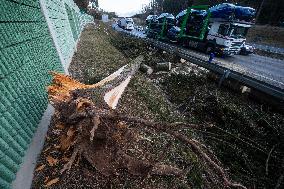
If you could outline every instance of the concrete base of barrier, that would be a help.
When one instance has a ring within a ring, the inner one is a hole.
[[[12,186],[13,189],[30,189],[31,187],[32,182],[35,168],[38,156],[40,153],[43,147],[45,141],[45,137],[49,127],[52,115],[54,114],[54,108],[50,105],[48,105],[48,107],[42,118],[42,119],[34,136],[31,144],[28,150],[27,151],[22,164],[16,176],[16,179],[13,181]]]

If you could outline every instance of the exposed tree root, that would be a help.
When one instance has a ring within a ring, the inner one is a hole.
[[[190,146],[193,151],[201,158],[204,160],[218,172],[222,178],[224,182],[224,185],[229,187],[246,188],[246,187],[238,183],[234,183],[229,180],[223,168],[210,158],[209,155],[204,152],[201,148],[202,148],[199,142],[193,139],[189,139],[185,136],[182,135],[177,132],[171,130],[176,126],[181,126],[179,125],[190,127],[188,128],[195,127],[197,126],[193,124],[181,124],[183,123],[175,124],[167,124],[163,125],[162,123],[157,123],[137,118],[131,117],[121,116],[115,115],[117,116],[106,116],[107,118],[112,119],[117,119],[117,120],[140,124],[145,127],[146,126],[161,132],[164,132],[171,135],[175,138]]]
[[[69,171],[71,168],[79,152],[79,149],[76,148],[73,153],[68,163],[64,165],[64,167],[60,172],[61,174],[66,171]]]
[[[53,85],[49,89],[49,98],[56,110],[59,121],[65,125],[63,135],[61,139],[61,150],[66,151],[70,149],[74,149],[73,153],[69,161],[60,172],[62,173],[70,169],[78,155],[83,157],[94,167],[101,173],[106,176],[117,174],[118,170],[125,169],[133,175],[164,175],[181,176],[185,175],[185,171],[178,168],[160,163],[154,163],[144,158],[138,159],[127,154],[127,148],[137,141],[137,137],[138,133],[128,125],[143,126],[153,129],[157,132],[164,132],[179,140],[190,147],[193,152],[201,159],[213,168],[223,180],[225,186],[234,187],[245,188],[243,185],[231,182],[228,178],[223,168],[210,157],[215,157],[204,152],[200,143],[183,135],[179,134],[178,130],[182,128],[194,128],[207,127],[206,125],[202,125],[178,123],[171,124],[165,123],[156,123],[149,121],[132,117],[119,115],[110,109],[115,109],[116,105],[131,77],[138,68],[136,63],[128,68],[124,67],[120,70],[101,82],[91,86],[81,84],[69,77],[53,73],[54,77]],[[107,82],[109,83],[107,87],[101,86]],[[141,59],[138,58],[137,62],[141,63]]]

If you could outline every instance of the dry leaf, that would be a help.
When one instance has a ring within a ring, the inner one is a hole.
[[[59,145],[54,145],[54,148],[57,149],[61,148],[61,146]]]
[[[72,128],[70,128],[67,133],[67,137],[68,136],[72,137],[75,133],[75,130]]]
[[[58,123],[56,126],[57,129],[59,129],[63,130],[65,127],[65,125],[61,123]]]
[[[46,148],[43,152],[43,153],[47,152],[50,148],[49,146],[48,148]]]
[[[37,172],[40,171],[44,169],[46,165],[42,165],[38,167],[34,170]]]
[[[47,176],[44,181],[44,183],[47,183],[49,179],[49,176]]]
[[[69,158],[65,157],[64,156],[62,160],[65,162],[68,162],[69,160]]]
[[[73,128],[69,128],[68,133],[67,131],[67,135],[62,135],[60,139],[60,147],[62,151],[64,151],[68,149],[69,149],[73,142],[74,141],[75,131]]]
[[[58,160],[53,158],[54,157],[49,156],[47,157],[47,161],[51,167],[52,166],[53,166],[57,164]]]
[[[80,111],[86,107],[91,105],[89,104],[91,104],[89,100],[85,99],[80,99],[80,101],[77,105],[77,110]]]
[[[53,179],[47,182],[48,183],[44,186],[47,187],[48,187],[58,182],[59,180],[59,178],[54,178],[56,179]]]

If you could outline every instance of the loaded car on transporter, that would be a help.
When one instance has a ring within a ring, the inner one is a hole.
[[[160,31],[155,33],[158,35],[153,37],[157,38],[162,39],[167,39],[173,42],[178,42],[185,46],[205,51],[207,53],[213,52],[222,55],[232,55],[239,54],[245,45],[246,35],[249,29],[253,25],[255,10],[249,7],[243,7],[234,5],[232,4],[225,3],[209,8],[209,6],[197,6],[189,7],[188,9],[181,12],[176,16],[176,23],[173,27],[172,22],[168,24],[165,18],[163,22],[164,26],[159,27]],[[148,28],[150,28],[148,32],[150,38],[154,36],[152,30],[156,30],[155,24],[149,24]]]

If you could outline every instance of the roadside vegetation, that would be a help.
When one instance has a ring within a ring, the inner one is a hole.
[[[236,179],[241,181],[251,188],[272,188],[276,186],[277,181],[281,178],[283,166],[283,148],[284,142],[281,136],[284,134],[284,115],[280,112],[264,102],[257,101],[252,95],[235,91],[224,87],[219,88],[218,83],[212,78],[212,74],[204,69],[189,63],[181,63],[178,58],[173,55],[158,50],[154,50],[154,54],[149,57],[148,64],[154,68],[156,63],[169,61],[174,63],[174,69],[169,73],[158,72],[149,77],[153,82],[160,87],[167,98],[188,122],[205,123],[210,123],[214,126],[210,128],[195,130],[195,134],[212,149],[230,171]],[[132,52],[127,51],[126,56],[136,56],[138,52],[148,53],[139,42],[139,40],[131,39],[127,37],[116,37],[116,41],[113,44],[120,50],[125,51],[125,47],[121,44],[128,44],[127,47],[131,47]]]
[[[152,75],[147,75],[141,72],[135,75],[121,100],[117,109],[121,114],[141,118],[147,120],[172,123],[179,122],[190,123],[201,126],[194,128],[182,128],[178,131],[192,139],[200,141],[202,147],[218,165],[226,169],[226,176],[237,182],[241,183],[249,188],[268,188],[281,187],[284,166],[283,113],[277,112],[267,104],[256,102],[247,94],[237,93],[226,88],[218,88],[209,71],[200,68],[173,55],[154,48],[142,41],[124,36],[115,32],[109,26],[99,22],[94,25],[89,25],[82,34],[77,53],[75,55],[69,70],[72,77],[77,80],[86,84],[94,84],[115,71],[140,55],[144,56],[144,63],[154,68],[158,63],[173,62],[173,69],[167,72],[155,71]],[[166,176],[134,176],[123,170],[110,177],[105,176],[91,165],[84,157],[78,158],[72,167],[68,172],[61,174],[60,171],[70,159],[71,154],[60,150],[60,138],[63,128],[55,114],[49,130],[44,148],[38,162],[33,184],[33,188],[42,188],[46,186],[53,188],[200,188],[226,188],[222,175],[218,175],[214,169],[204,159],[200,159],[193,151],[171,136],[165,133],[160,133],[152,129],[144,128],[136,130],[142,138],[140,142],[134,145],[131,153],[140,157],[144,155],[153,162],[165,163],[179,168],[186,171],[186,175],[182,177]],[[148,152],[142,155],[136,148]]]

